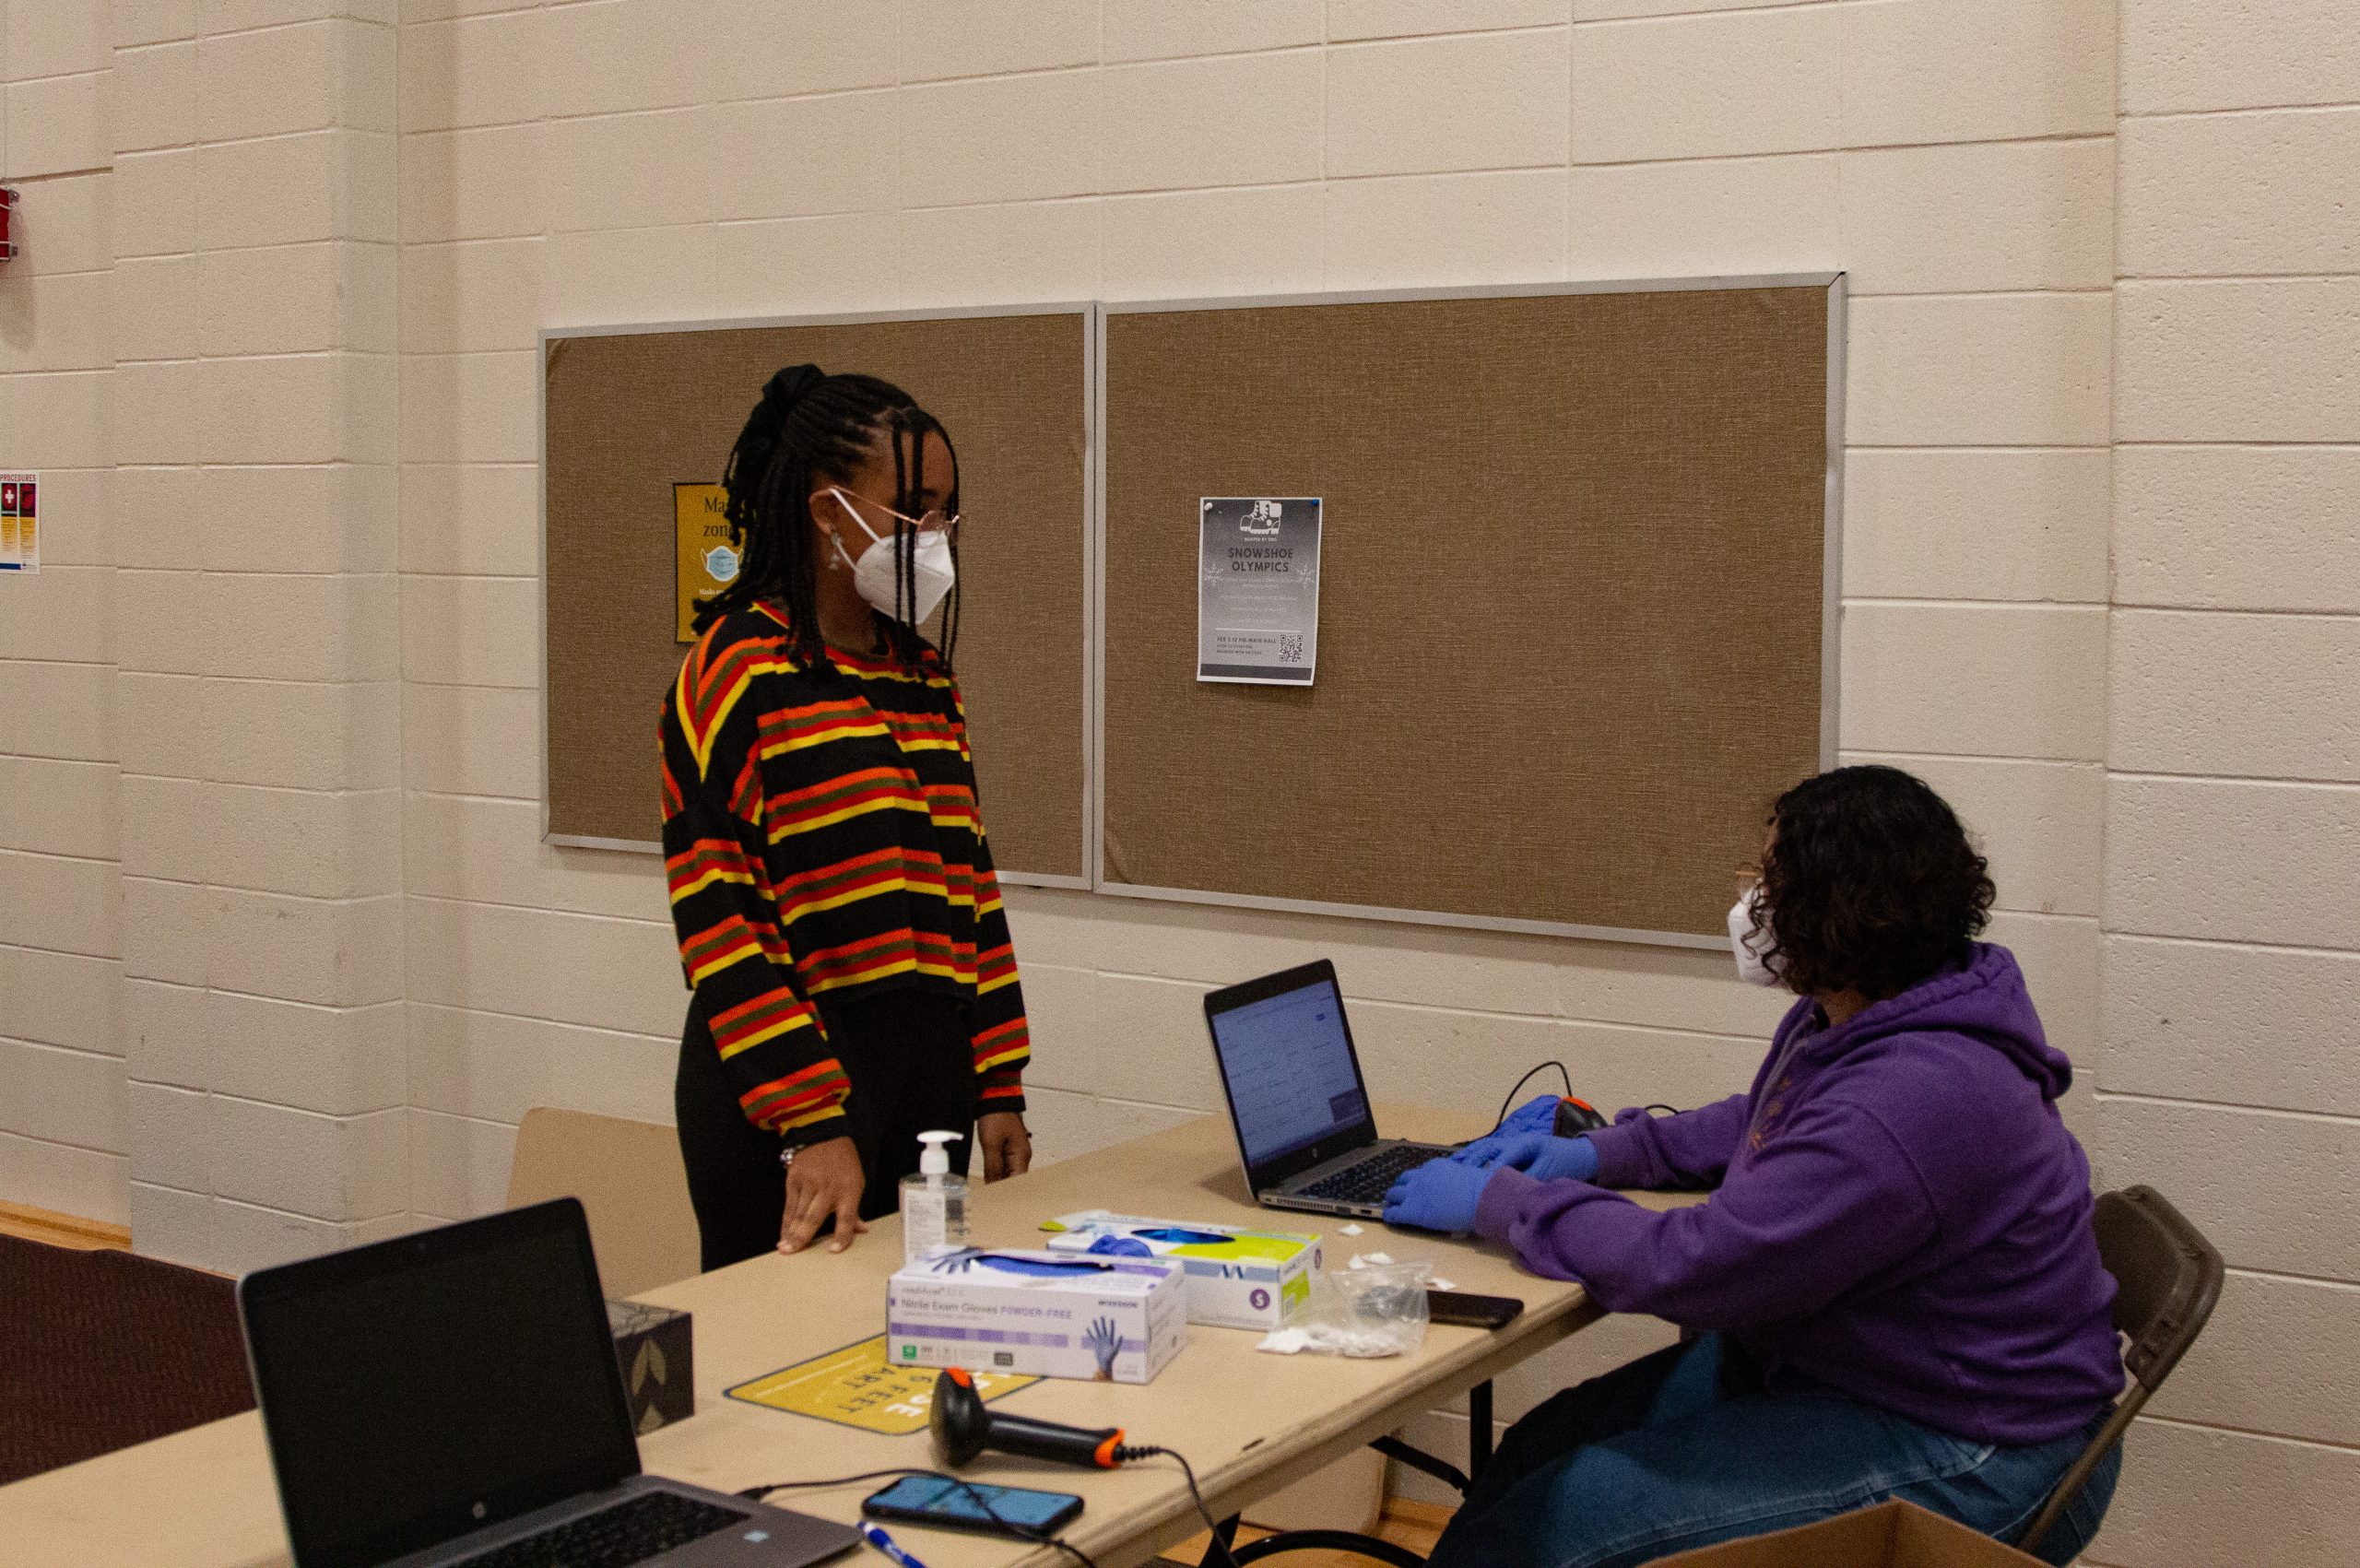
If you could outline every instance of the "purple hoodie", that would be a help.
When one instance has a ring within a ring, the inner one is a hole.
[[[1970,1440],[2005,1444],[2042,1443],[2076,1431],[2108,1405],[2123,1383],[2110,1309],[2116,1288],[2095,1249],[2088,1163],[2054,1104],[2071,1081],[2069,1059],[2047,1043],[2012,954],[1980,944],[1967,968],[1947,972],[1828,1029],[1806,997],[1786,1015],[1750,1093],[1659,1120],[1632,1109],[1591,1137],[1599,1157],[1599,1185],[1502,1173],[1484,1188],[1475,1226],[1543,1276],[1579,1280],[1607,1310],[1654,1314],[1687,1328],[1728,1330],[1762,1362],[1774,1391],[1835,1392]],[[1712,1189],[1706,1203],[1661,1213],[1643,1208],[1607,1187]]]

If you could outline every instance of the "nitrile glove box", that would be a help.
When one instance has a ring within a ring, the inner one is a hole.
[[[1039,1249],[964,1249],[938,1253],[908,1262],[890,1278],[888,1290],[889,1360],[894,1365],[949,1367],[1132,1384],[1147,1384],[1185,1345],[1187,1319],[1184,1268],[1177,1260],[1150,1257],[1082,1257]]]
[[[1171,1258],[1185,1265],[1188,1318],[1194,1324],[1266,1331],[1280,1326],[1309,1300],[1312,1277],[1323,1265],[1320,1237],[1313,1234],[1254,1231],[1233,1226],[1179,1221],[1093,1209],[1063,1216],[1044,1223],[1042,1229],[1053,1232],[1047,1245],[1052,1252],[1090,1256],[1141,1256]]]

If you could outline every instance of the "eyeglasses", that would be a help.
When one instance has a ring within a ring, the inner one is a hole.
[[[857,518],[860,511],[853,502],[857,500],[876,508],[921,534],[939,533],[945,536],[951,546],[956,548],[962,514],[938,508],[930,510],[919,516],[913,517],[881,502],[867,497],[854,497],[838,487],[830,487],[830,492]],[[867,526],[866,518],[861,518],[864,526]]]
[[[1761,883],[1764,873],[1759,862],[1749,862],[1738,867],[1735,871],[1736,890],[1740,897]]]

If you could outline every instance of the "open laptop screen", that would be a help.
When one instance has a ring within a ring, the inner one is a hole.
[[[1257,1171],[1316,1146],[1347,1147],[1374,1138],[1373,1120],[1332,972],[1323,963],[1271,979],[1278,984],[1299,978],[1301,984],[1209,1008],[1209,1018],[1243,1153],[1249,1169]]]
[[[638,1473],[638,1457],[582,1211],[570,1197],[248,1276],[240,1295],[261,1406],[298,1568],[334,1568],[383,1562]]]

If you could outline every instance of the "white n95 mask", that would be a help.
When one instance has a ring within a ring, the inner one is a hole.
[[[834,541],[836,552],[855,572],[855,585],[864,601],[888,618],[897,616],[896,599],[903,550],[909,550],[915,603],[900,606],[901,617],[913,626],[925,622],[935,611],[956,582],[955,565],[948,534],[940,529],[905,530],[879,536],[840,489],[830,489],[844,511],[872,540],[856,560],[845,549],[839,535]]]
[[[1749,888],[1731,907],[1728,915],[1728,928],[1740,978],[1748,984],[1764,986],[1777,985],[1779,980],[1761,950],[1771,945],[1768,932],[1755,933],[1752,920],[1762,896],[1759,883]]]

